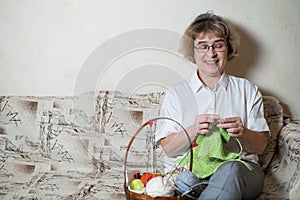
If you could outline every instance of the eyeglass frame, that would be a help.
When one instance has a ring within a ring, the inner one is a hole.
[[[227,46],[228,47],[226,43],[223,41],[216,41],[211,45],[206,44],[207,46],[206,48],[208,49],[205,51],[201,51],[199,47],[201,44],[205,43],[206,42],[201,42],[197,44],[200,45],[198,47],[194,45],[194,49],[195,48],[197,52],[202,53],[208,53],[211,47],[214,53],[215,52],[222,52],[226,51]],[[216,49],[215,44],[217,43],[223,43],[225,48],[226,49],[219,51],[221,50],[216,50],[215,47]]]

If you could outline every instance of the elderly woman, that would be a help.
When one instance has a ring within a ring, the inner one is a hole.
[[[207,177],[208,183],[207,187],[201,194],[199,199],[254,199],[259,196],[263,188],[264,174],[258,163],[258,155],[264,151],[269,131],[267,124],[264,118],[262,96],[256,85],[243,78],[239,78],[226,74],[225,70],[228,61],[232,60],[237,55],[238,39],[236,33],[231,26],[223,17],[216,15],[211,12],[207,12],[198,16],[188,27],[182,40],[181,51],[187,59],[196,64],[197,70],[190,79],[176,84],[167,91],[161,109],[161,116],[171,118],[177,121],[185,127],[191,141],[195,141],[198,136],[208,134],[212,122],[218,121],[218,128],[223,128],[231,138],[238,138],[242,146],[243,151],[241,155],[242,162],[232,161],[225,162],[217,168],[213,174]],[[165,160],[166,167],[166,171],[171,170],[179,159],[186,153],[190,146],[184,131],[180,131],[169,123],[156,134],[156,140],[165,150],[167,157]],[[237,146],[232,144],[227,147],[232,150]],[[247,163],[248,167],[243,163]]]

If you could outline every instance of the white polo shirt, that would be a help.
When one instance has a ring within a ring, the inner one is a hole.
[[[187,127],[193,124],[197,114],[218,114],[222,118],[239,116],[243,123],[244,127],[256,131],[269,131],[267,123],[264,117],[263,102],[261,93],[259,91],[257,86],[247,80],[247,79],[235,77],[224,73],[213,90],[210,89],[203,84],[199,78],[196,71],[189,80],[180,82],[176,84],[167,91],[162,104],[160,116],[170,118],[180,123],[183,127]],[[180,127],[174,125],[174,123],[166,121],[163,127],[159,129],[155,136],[156,142],[172,133],[180,131]],[[243,160],[247,160],[258,163],[258,155],[243,152],[241,156]],[[173,169],[174,163],[178,159],[165,157],[166,172]]]

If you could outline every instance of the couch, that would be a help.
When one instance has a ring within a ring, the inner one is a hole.
[[[165,92],[150,92],[146,94],[126,94],[116,91],[98,91],[70,97],[0,96],[0,199],[125,199],[124,188],[124,157],[129,142],[133,134],[144,121],[158,116],[160,105]],[[269,199],[299,199],[300,189],[300,175],[299,171],[300,163],[300,128],[299,121],[291,119],[283,113],[279,100],[270,96],[264,96],[265,115],[272,134],[268,141],[268,145],[265,151],[259,158],[266,175],[264,190],[258,200]],[[130,151],[136,167],[145,162],[144,158],[146,153],[137,141],[137,146]]]

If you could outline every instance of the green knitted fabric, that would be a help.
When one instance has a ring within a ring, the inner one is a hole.
[[[213,174],[221,164],[230,161],[239,161],[243,163],[249,170],[252,170],[250,166],[246,162],[242,161],[240,156],[242,152],[242,145],[236,137],[236,140],[240,147],[240,153],[230,152],[226,151],[224,147],[224,143],[228,143],[231,138],[224,129],[220,128],[216,128],[213,132],[205,135],[199,135],[196,140],[197,146],[193,148],[193,165],[192,172],[199,178],[205,178]],[[189,168],[190,162],[190,152],[184,158],[179,160],[180,165]]]

